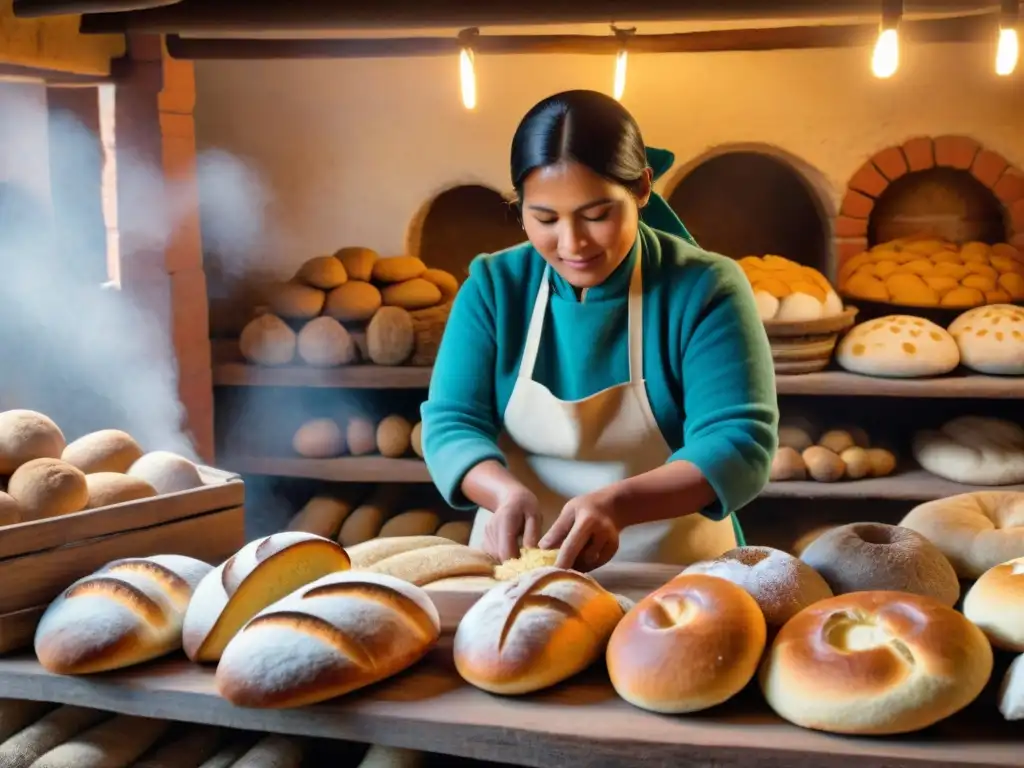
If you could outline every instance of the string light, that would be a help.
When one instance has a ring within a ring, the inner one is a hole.
[[[1002,0],[998,41],[995,64],[995,71],[998,76],[1009,76],[1015,71],[1019,56],[1019,42],[1017,26],[1019,11],[1019,0]]]
[[[615,99],[621,101],[625,89],[628,59],[627,43],[629,38],[636,32],[635,28],[625,29],[620,29],[613,26],[611,28],[615,36],[619,41],[620,46],[615,59],[615,68],[613,84],[613,95]]]
[[[459,37],[460,46],[459,61],[460,86],[462,102],[465,109],[474,110],[477,104],[477,88],[473,42],[479,33],[479,29],[473,28],[461,31]]]
[[[873,52],[871,66],[873,74],[878,78],[885,79],[893,76],[898,69],[900,48],[899,42],[898,27],[903,14],[903,0],[883,0],[882,7],[882,17],[879,34]]]

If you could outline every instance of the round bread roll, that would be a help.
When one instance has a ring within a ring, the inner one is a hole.
[[[410,435],[410,446],[414,454],[423,459],[422,434],[422,421],[418,421],[412,428]]]
[[[293,361],[296,352],[297,338],[293,330],[280,318],[271,314],[263,314],[250,321],[241,332],[239,340],[240,352],[246,360],[263,366],[283,366]]]
[[[344,547],[351,547],[368,541],[378,536],[385,519],[385,512],[380,506],[373,504],[365,504],[358,507],[347,516],[341,526],[338,537],[338,542]]]
[[[323,312],[327,316],[342,322],[364,322],[369,320],[382,305],[383,301],[380,289],[368,282],[353,280],[335,289],[328,295]]]
[[[421,259],[411,256],[397,256],[388,258],[382,258],[375,261],[372,267],[372,280],[377,283],[394,284],[421,277],[428,269]]]
[[[202,486],[203,480],[196,465],[182,456],[166,451],[153,451],[144,455],[133,464],[129,470],[128,474],[146,481],[161,495],[169,494],[188,490]]]
[[[869,448],[867,451],[867,457],[870,469],[870,475],[873,477],[880,477],[889,475],[895,470],[896,464],[896,458],[894,454],[886,449],[878,448]]]
[[[0,491],[0,526],[5,526],[15,524],[21,522],[21,511],[17,501],[6,492]],[[466,542],[462,543],[468,543],[468,537]]]
[[[999,710],[1005,720],[1010,721],[1024,720],[1024,655],[1020,655],[1013,660],[1006,672],[1000,688],[999,697]]]
[[[29,410],[18,409],[0,412],[0,475],[10,475],[22,465],[32,460],[41,458],[60,459],[66,445],[65,437],[57,425],[48,417],[41,413]]]
[[[412,426],[409,421],[399,415],[391,415],[384,418],[378,425],[376,431],[376,442],[379,453],[383,456],[390,458],[398,458],[406,454],[410,449]]]
[[[415,330],[413,320],[409,312],[399,307],[391,306],[384,306],[374,314],[367,327],[367,349],[372,362],[379,365],[401,365],[411,357],[415,348]]]
[[[133,463],[143,456],[143,450],[129,434],[120,430],[112,429],[105,429],[85,435],[70,443],[63,451],[62,460],[81,470],[86,474],[97,473],[126,473]]]
[[[421,278],[415,278],[404,282],[387,285],[381,290],[384,306],[397,306],[412,311],[435,306],[442,302],[442,294],[440,288],[433,283]]]
[[[1024,651],[1024,556],[996,566],[985,572],[967,592],[963,604],[963,614],[982,630],[996,648],[1019,653]]]
[[[599,659],[615,626],[624,615],[615,597],[589,576],[569,570],[547,568],[535,571],[491,589],[468,610],[460,622],[454,638],[453,653],[457,672],[469,683],[493,694],[520,695],[550,687],[578,673]]]
[[[303,424],[295,433],[292,442],[293,449],[299,455],[305,458],[318,459],[333,458],[342,455],[345,449],[345,436],[341,429],[333,419],[325,418],[311,420]]]
[[[845,476],[850,479],[856,480],[867,476],[871,473],[872,467],[868,453],[864,448],[857,446],[853,446],[842,451],[839,457],[842,461],[845,467]]]
[[[849,448],[857,446],[853,436],[849,431],[836,429],[825,432],[819,439],[818,444],[838,455]]]
[[[325,291],[297,282],[289,282],[274,286],[270,289],[267,301],[271,313],[280,317],[295,320],[307,320],[318,316],[322,311],[326,297]]]
[[[22,464],[10,478],[7,493],[17,502],[23,521],[31,521],[74,513],[85,509],[89,498],[85,474],[78,469],[58,459],[40,458]]]
[[[421,278],[432,283],[440,290],[442,301],[448,301],[454,298],[459,289],[459,284],[457,279],[450,273],[441,269],[429,268],[421,275]]]
[[[805,480],[807,475],[807,467],[800,453],[791,447],[783,446],[778,449],[773,459],[770,471],[770,480],[774,482],[801,480]]]
[[[802,609],[816,602],[833,596],[832,590],[821,576],[812,568],[797,558],[783,551],[767,547],[748,546],[733,549],[713,560],[695,563],[684,569],[683,574],[703,574],[725,579],[741,587],[754,598],[763,613],[769,629],[777,629]]]
[[[355,342],[345,328],[336,320],[330,317],[318,317],[306,323],[297,335],[297,349],[299,357],[310,366],[327,368],[350,364],[358,360],[358,350]]]
[[[752,678],[765,647],[767,630],[765,619],[756,601],[742,588],[724,579],[701,574],[682,574],[640,601],[617,626],[609,642],[606,655],[609,676],[618,695],[635,706],[658,713],[677,714],[704,710],[724,702],[743,689]]]
[[[440,524],[440,518],[436,513],[430,510],[411,510],[399,514],[385,522],[381,528],[378,536],[382,538],[408,536],[434,535]]]
[[[346,441],[350,454],[354,456],[368,455],[374,453],[377,449],[377,431],[373,422],[366,418],[356,417],[349,420],[346,426]]]
[[[285,530],[311,533],[332,540],[336,538],[344,521],[351,512],[353,508],[351,504],[344,500],[330,496],[314,496],[292,517]]]
[[[949,326],[948,330],[957,343],[960,351],[961,363],[966,367],[985,374],[1008,375],[1024,375],[1024,308],[1008,304],[995,304],[972,309],[962,314]]]
[[[960,587],[956,572],[941,551],[920,534],[907,528],[877,523],[853,523],[835,528],[822,534],[803,551],[801,559],[822,575],[836,596],[852,592],[888,590],[929,596],[946,605],[953,606],[959,598]]]
[[[1024,556],[1024,493],[997,491],[985,491],[957,495],[924,503],[911,510],[900,522],[900,526],[920,533],[935,545],[947,558],[960,578],[973,580],[997,565]]]
[[[469,540],[472,527],[472,523],[465,521],[449,521],[438,527],[434,535],[440,537],[445,538],[462,545],[468,545]]]
[[[747,256],[738,261],[752,287],[761,319],[785,322],[805,322],[838,315],[843,312],[842,303],[829,282],[820,271],[776,255],[767,255],[763,257]]]
[[[802,455],[802,459],[811,478],[819,482],[836,482],[843,478],[846,468],[841,458],[832,451],[821,446],[815,445],[805,450]]]
[[[938,430],[923,430],[916,433],[913,440],[913,455],[922,468],[935,475],[956,482],[972,485],[995,486],[1024,483],[1024,428],[1012,422],[1001,419],[976,416],[962,416],[948,421]]]
[[[821,601],[800,612],[784,626],[775,639],[760,672],[760,686],[769,705],[781,717],[801,727],[837,733],[883,735],[918,731],[946,718],[971,703],[985,687],[993,668],[993,650],[982,632],[958,612],[928,597],[895,592],[878,591],[847,594]]]
[[[955,369],[960,361],[959,347],[953,337],[942,327],[922,318],[903,315],[892,315],[857,325],[841,340],[837,348],[835,358],[839,365],[849,371],[870,376],[889,377],[918,377],[943,375]]]
[[[815,442],[809,430],[802,426],[793,425],[789,424],[785,425],[780,424],[778,430],[779,446],[792,449],[798,452],[802,452],[808,448],[815,444]]]
[[[87,508],[92,509],[156,496],[157,492],[150,484],[141,478],[113,472],[97,472],[86,475],[86,480],[88,491],[88,501]]]
[[[332,255],[315,257],[306,261],[296,273],[295,280],[304,283],[309,286],[326,291],[331,290],[347,282],[348,276],[344,266],[341,261]]]
[[[338,250],[334,255],[345,267],[349,281],[358,281],[369,282],[372,276],[373,266],[380,257],[375,250],[363,247],[346,247]]]

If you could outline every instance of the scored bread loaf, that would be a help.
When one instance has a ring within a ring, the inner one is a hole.
[[[34,638],[35,651],[41,666],[58,674],[87,674],[121,668],[153,659],[180,648],[183,619],[192,594],[200,582],[213,568],[207,563],[181,555],[158,555],[145,558],[131,558],[112,562],[94,573],[75,582],[52,602],[40,620]]]
[[[600,658],[614,629],[623,616],[623,610],[615,597],[589,576],[574,571],[543,567],[491,589],[468,610],[460,622],[454,638],[454,659],[459,674],[470,684],[492,693],[510,695],[524,694],[552,686],[578,673]]]
[[[229,641],[216,669],[216,685],[221,695],[237,706],[268,708],[296,707],[327,700],[374,683],[401,672],[422,658],[436,643],[440,635],[440,619],[436,607],[423,590],[399,578],[377,573],[350,571],[330,574],[293,592],[262,611]]]
[[[275,534],[252,541],[207,575],[198,586],[185,614],[182,637],[183,649],[190,660],[197,662],[210,662],[218,660],[227,644],[246,622],[262,609],[302,586],[328,574],[349,569],[349,559],[344,549],[329,539],[299,531],[290,531]]]
[[[439,536],[404,536],[376,539],[353,546],[348,551],[354,569],[390,575],[420,586],[426,586],[436,581],[453,577],[476,576],[491,577],[497,562],[484,552],[461,545]]]

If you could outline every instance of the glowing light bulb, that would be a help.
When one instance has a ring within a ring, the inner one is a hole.
[[[624,49],[618,52],[616,57],[613,90],[613,95],[616,100],[621,100],[624,93],[626,83],[627,61],[627,51]]]
[[[874,49],[872,59],[872,71],[875,76],[882,79],[891,77],[897,72],[899,61],[899,40],[897,31],[894,27],[881,30]]]
[[[462,101],[464,106],[467,110],[471,110],[475,109],[477,102],[477,96],[476,77],[474,63],[474,54],[470,48],[465,47],[460,50],[460,81]]]
[[[1010,76],[1014,71],[1018,62],[1019,52],[1019,40],[1017,30],[1013,28],[1001,28],[999,34],[995,66],[996,74],[1000,76]]]

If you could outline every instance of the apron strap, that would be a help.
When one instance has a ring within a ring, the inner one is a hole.
[[[532,380],[539,349],[545,317],[550,295],[550,265],[546,265],[542,276],[541,283],[533,309],[525,340],[523,355],[520,365],[518,377]]]

